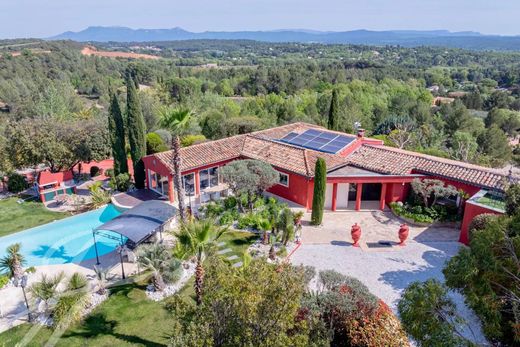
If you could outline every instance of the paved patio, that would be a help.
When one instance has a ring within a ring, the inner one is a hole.
[[[323,227],[314,227],[309,224],[310,214],[304,215],[302,234],[302,245],[291,257],[291,263],[314,266],[317,271],[331,269],[360,280],[369,288],[371,292],[383,300],[397,313],[397,304],[403,291],[410,283],[434,278],[444,281],[442,270],[447,260],[455,255],[463,245],[457,242],[459,231],[455,229],[441,228],[410,227],[410,235],[405,247],[397,246],[398,239],[397,234],[401,221],[389,211],[350,211],[346,212],[325,213]],[[473,312],[466,307],[462,295],[451,293],[460,314],[472,325],[473,333],[466,331],[466,335],[476,342],[486,343],[480,328],[480,324]],[[353,247],[349,229],[356,222],[362,227],[361,248]],[[367,243],[376,243],[380,241],[390,241],[391,247],[368,248]]]

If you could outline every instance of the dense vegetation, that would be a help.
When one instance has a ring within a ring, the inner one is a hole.
[[[519,53],[472,52],[459,49],[379,47],[341,45],[261,43],[249,41],[199,41],[148,43],[137,51],[161,55],[166,59],[132,61],[80,55],[80,45],[69,42],[14,42],[8,41],[0,45],[0,101],[7,105],[0,114],[0,172],[43,163],[55,170],[67,168],[81,160],[90,161],[108,156],[111,151],[107,128],[112,89],[119,98],[123,114],[127,114],[125,76],[131,75],[139,88],[139,104],[147,133],[154,132],[169,146],[172,137],[161,128],[160,118],[164,107],[187,107],[195,113],[184,135],[204,135],[181,142],[188,145],[204,138],[214,139],[296,121],[306,121],[326,126],[333,120],[333,128],[352,133],[359,124],[371,135],[382,138],[388,145],[498,167],[517,157],[520,150],[510,147],[508,140],[515,137],[520,126]],[[447,96],[453,91],[460,92],[453,104],[431,107],[434,96]],[[130,50],[131,45],[124,45],[117,50]],[[117,49],[109,43],[103,49]],[[17,50],[21,50],[21,55],[11,56]]]

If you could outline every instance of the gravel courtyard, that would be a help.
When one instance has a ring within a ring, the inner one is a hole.
[[[360,280],[369,288],[371,292],[383,300],[397,313],[397,304],[404,289],[412,282],[436,278],[444,282],[442,270],[447,260],[456,254],[462,245],[457,242],[459,230],[444,228],[410,228],[410,237],[405,247],[397,246],[397,231],[401,222],[389,212],[375,211],[364,211],[358,212],[350,211],[337,213],[327,213],[324,217],[324,225],[318,228],[308,225],[309,215],[305,214],[302,233],[302,245],[291,257],[291,263],[314,266],[317,271],[331,269]],[[479,322],[471,310],[466,307],[461,295],[452,293],[453,298],[457,304],[459,313],[471,324],[473,334],[467,330],[466,335],[476,342],[483,344],[487,343],[479,328]],[[363,231],[360,248],[353,247],[350,235],[350,226],[355,222],[359,223]],[[380,241],[391,241],[392,247],[368,248],[367,243],[376,243]]]

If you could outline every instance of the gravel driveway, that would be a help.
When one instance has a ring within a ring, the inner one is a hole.
[[[424,281],[430,278],[434,278],[444,281],[442,270],[446,261],[457,253],[461,245],[457,242],[450,241],[444,242],[423,242],[409,241],[405,247],[394,247],[390,250],[372,251],[368,252],[359,248],[352,247],[349,242],[332,242],[328,244],[304,244],[292,255],[291,260],[293,264],[300,264],[314,266],[317,271],[329,269],[333,269],[343,274],[357,278],[365,284],[371,292],[383,300],[397,313],[397,304],[403,290],[413,281]],[[480,324],[474,313],[465,306],[462,296],[452,292],[452,297],[457,304],[459,313],[472,325],[473,333],[466,331],[466,335],[476,342],[483,344],[487,343],[480,330]]]

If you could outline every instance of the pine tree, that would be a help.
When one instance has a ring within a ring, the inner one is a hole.
[[[109,109],[109,122],[108,124],[113,158],[114,160],[114,175],[116,176],[122,173],[128,173],[128,168],[126,152],[124,122],[117,96],[114,92]]]
[[[315,165],[314,189],[313,198],[311,220],[311,225],[321,225],[323,219],[324,205],[325,201],[326,181],[326,164],[323,158],[318,158]]]
[[[334,88],[332,95],[331,103],[329,111],[328,120],[328,129],[333,130],[338,130],[338,126],[339,110],[340,107],[339,102],[338,90]]]
[[[134,179],[136,188],[141,189],[145,187],[145,171],[142,159],[146,154],[146,150],[145,123],[140,103],[138,94],[134,80],[129,76],[127,79],[127,113],[128,135],[130,146],[130,152],[133,163],[134,171]]]

